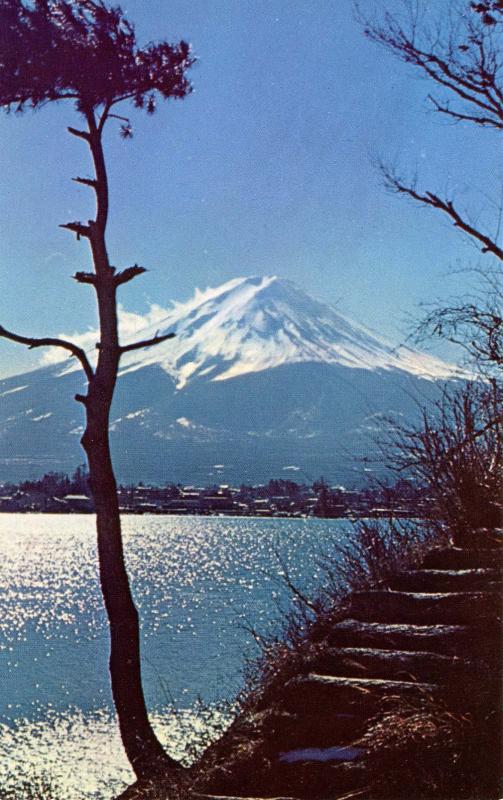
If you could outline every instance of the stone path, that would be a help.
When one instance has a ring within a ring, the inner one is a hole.
[[[228,741],[235,758],[214,773],[203,793],[193,795],[201,800],[347,800],[368,795],[369,771],[365,768],[366,750],[360,741],[384,696],[415,700],[427,697],[444,701],[457,711],[469,706],[470,694],[489,682],[501,679],[501,631],[503,543],[496,535],[474,538],[472,547],[449,547],[430,552],[419,569],[396,576],[384,590],[354,593],[347,618],[332,627],[318,652],[298,675],[285,684],[273,708],[263,708],[231,729]]]

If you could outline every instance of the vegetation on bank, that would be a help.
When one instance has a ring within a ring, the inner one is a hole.
[[[267,638],[253,631],[262,653],[255,663],[248,665],[247,686],[241,698],[240,714],[230,730],[204,755],[195,772],[194,779],[215,788],[226,775],[242,775],[243,783],[251,781],[254,772],[274,773],[274,751],[271,747],[281,722],[285,688],[333,658],[326,645],[335,626],[349,618],[354,593],[385,587],[389,579],[419,566],[427,553],[446,545],[451,538],[445,526],[404,525],[402,521],[391,521],[389,525],[375,522],[357,523],[354,544],[327,560],[327,583],[317,597],[306,597],[292,586],[292,608],[281,634]],[[445,699],[428,692],[410,698],[397,691],[382,696],[364,733],[350,745],[366,750],[363,763],[365,791],[353,795],[372,800],[499,800],[503,787],[501,769],[501,664],[485,660],[475,641],[466,656],[477,664],[477,676],[458,687],[454,662],[452,676],[452,692],[447,684]],[[312,729],[307,710],[286,723],[300,732],[305,728],[304,747],[309,747],[310,736],[319,742],[321,720]],[[492,652],[500,652],[501,638],[500,622],[495,621],[494,627],[485,632],[486,643]],[[337,790],[322,795],[336,800],[354,796]],[[319,746],[329,748],[332,742],[329,734]],[[301,797],[307,797],[302,779],[298,786]]]
[[[436,408],[424,413],[422,425],[414,429],[392,428],[387,445],[391,463],[398,472],[407,469],[429,492],[430,521],[395,520],[357,520],[349,545],[319,555],[326,576],[316,597],[307,597],[286,572],[284,578],[292,593],[292,607],[281,633],[267,638],[259,631],[251,630],[262,652],[255,664],[248,665],[246,689],[240,699],[240,714],[226,735],[205,753],[196,768],[195,777],[216,772],[218,779],[233,772],[250,781],[250,770],[271,769],[267,741],[275,724],[284,687],[326,657],[327,642],[334,627],[348,616],[355,593],[385,587],[391,578],[419,566],[428,551],[454,543],[455,548],[483,548],[489,532],[503,525],[503,449],[501,445],[502,397],[497,380],[465,385],[441,398]],[[413,699],[392,693],[383,695],[362,738],[352,744],[366,749],[364,768],[367,784],[361,796],[368,800],[497,800],[501,795],[501,660],[487,660],[474,639],[466,655],[477,663],[478,677],[462,684],[462,695],[440,699],[427,691]],[[486,631],[483,617],[477,622],[492,653],[500,653],[502,621],[497,616]],[[489,541],[501,544],[501,532],[489,535]],[[303,727],[302,715],[291,724]],[[500,576],[492,591],[501,590]],[[337,792],[323,796],[343,797]],[[493,566],[499,569],[497,556]]]
[[[291,593],[291,604],[284,616],[282,626],[269,637],[256,630],[250,631],[258,645],[260,653],[256,661],[246,665],[246,687],[241,697],[241,708],[247,709],[271,696],[298,670],[298,666],[318,653],[320,644],[327,630],[342,619],[347,611],[352,592],[376,589],[391,576],[418,565],[424,555],[431,547],[445,543],[448,538],[443,527],[434,524],[420,525],[390,518],[386,521],[362,520],[355,523],[352,535],[347,544],[332,545],[329,550],[320,544],[319,562],[324,578],[315,596],[307,596],[285,575],[284,580]]]

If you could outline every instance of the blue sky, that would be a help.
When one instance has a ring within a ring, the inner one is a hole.
[[[498,198],[502,174],[496,134],[465,125],[449,125],[429,110],[425,99],[430,87],[404,65],[364,39],[348,0],[152,0],[128,0],[122,4],[142,40],[187,38],[199,60],[191,72],[195,92],[183,102],[162,103],[153,119],[131,111],[135,139],[123,142],[114,123],[110,124],[106,141],[111,187],[110,255],[118,268],[137,262],[151,270],[122,291],[121,299],[128,310],[145,313],[151,304],[188,299],[196,286],[204,288],[240,275],[275,274],[292,279],[315,297],[337,304],[339,310],[397,341],[407,333],[405,317],[418,303],[448,296],[464,288],[469,278],[448,271],[484,262],[484,257],[442,217],[386,193],[371,162],[379,155],[400,165],[404,174],[417,172],[424,187],[452,194],[473,219],[485,221],[494,211],[488,198]],[[96,325],[93,291],[70,280],[73,271],[90,267],[86,245],[58,227],[61,222],[92,216],[92,192],[69,181],[72,176],[90,173],[86,146],[66,133],[66,125],[77,122],[69,103],[18,116],[0,115],[1,232],[0,273],[0,323],[28,335],[72,334]],[[13,344],[0,342],[0,376],[28,369],[37,363],[40,355]],[[442,8],[443,2],[428,3],[434,13]]]

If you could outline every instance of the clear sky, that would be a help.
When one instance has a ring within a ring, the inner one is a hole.
[[[403,65],[366,40],[354,18],[351,0],[125,0],[123,6],[142,40],[187,38],[199,60],[192,70],[194,93],[182,102],[163,103],[153,118],[130,111],[136,136],[123,142],[114,123],[110,124],[106,141],[111,185],[110,255],[118,268],[137,262],[151,271],[122,290],[121,300],[130,311],[145,313],[151,304],[187,299],[196,287],[204,288],[241,275],[276,274],[291,279],[314,296],[337,304],[338,309],[397,341],[405,336],[405,315],[419,304],[464,289],[465,276],[447,276],[451,268],[471,266],[485,259],[444,218],[385,192],[371,161],[378,155],[402,165],[404,174],[417,172],[426,188],[452,193],[473,218],[485,219],[492,197],[497,199],[503,171],[495,133],[447,123],[427,109],[426,96],[431,87]],[[91,191],[70,181],[71,176],[91,174],[86,146],[66,133],[66,125],[77,122],[71,105],[64,104],[23,115],[0,115],[1,233],[0,270],[0,323],[27,335],[72,334],[96,325],[92,289],[75,284],[70,277],[75,270],[89,268],[88,246],[58,227],[58,223],[92,216]],[[0,341],[0,377],[37,364],[40,354]],[[429,0],[431,12],[441,12],[446,0]]]

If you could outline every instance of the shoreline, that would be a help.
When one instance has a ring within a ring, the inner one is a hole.
[[[245,519],[276,520],[281,519],[296,520],[317,520],[321,521],[340,520],[353,521],[365,519],[398,519],[423,520],[427,518],[417,513],[404,513],[390,509],[385,513],[374,514],[370,513],[359,513],[353,512],[346,515],[320,516],[303,514],[288,514],[282,513],[274,514],[257,514],[245,513],[241,514],[218,512],[199,513],[193,512],[181,513],[177,511],[172,513],[164,510],[160,511],[124,510],[120,509],[120,516],[162,516],[171,518],[176,517],[184,518],[193,517],[225,518],[234,519]],[[64,516],[95,516],[95,511],[73,511],[69,510],[61,511],[45,511],[41,509],[15,510],[0,510],[0,514],[11,515],[38,515],[59,517]]]

